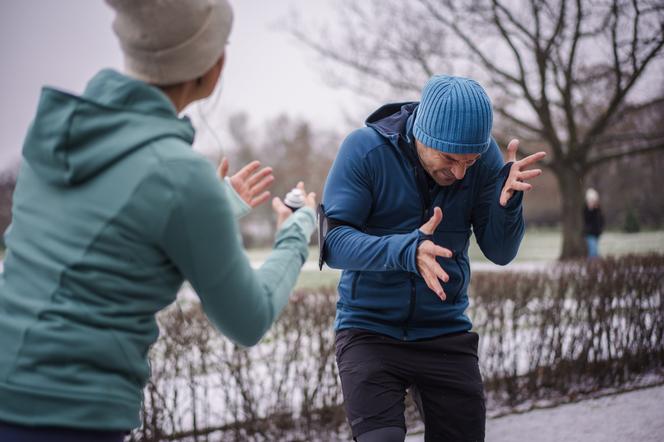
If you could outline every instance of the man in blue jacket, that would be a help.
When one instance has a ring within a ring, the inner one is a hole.
[[[484,440],[485,419],[484,396],[477,355],[478,334],[470,332],[472,324],[465,312],[468,306],[467,290],[470,279],[468,251],[471,228],[483,253],[493,262],[504,266],[515,257],[524,232],[522,194],[533,186],[525,181],[542,174],[540,169],[525,169],[545,157],[542,151],[516,162],[517,140],[509,144],[506,165],[491,134],[492,110],[489,98],[477,82],[461,77],[433,76],[423,89],[421,102],[385,105],[369,116],[366,127],[352,132],[343,143],[326,182],[322,209],[330,227],[321,252],[329,267],[342,269],[336,320],[336,354],[348,418],[354,436],[359,442],[405,440],[404,400],[407,389],[411,388],[425,423],[425,440]]]

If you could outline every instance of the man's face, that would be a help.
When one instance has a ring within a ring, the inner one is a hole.
[[[436,183],[442,186],[448,186],[453,184],[458,180],[463,179],[468,168],[472,166],[479,158],[481,154],[454,154],[444,153],[432,148],[428,147],[416,140],[415,140],[418,156],[423,167]]]

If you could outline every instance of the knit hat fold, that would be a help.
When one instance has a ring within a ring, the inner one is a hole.
[[[233,14],[227,0],[105,0],[117,13],[113,24],[113,28],[119,40],[124,57],[126,74],[143,81],[158,85],[170,85],[194,79],[201,76],[211,68],[223,53],[232,26]]]
[[[467,78],[448,76],[433,76],[423,88],[421,101],[416,113],[413,132],[415,138],[426,146],[443,152],[455,154],[480,154],[485,152],[490,145],[493,115],[491,102],[481,85],[475,81]]]

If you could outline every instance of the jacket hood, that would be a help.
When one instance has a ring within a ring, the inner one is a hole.
[[[157,88],[140,81],[130,78],[107,68],[98,73],[88,84],[82,96],[77,96],[49,87],[43,88],[36,115],[26,137],[23,148],[23,157],[39,176],[51,183],[59,185],[75,185],[85,181],[99,173],[107,167],[147,144],[160,138],[173,137],[180,138],[189,145],[193,142],[194,130],[187,118],[177,118],[176,109],[165,94]]]
[[[365,124],[375,130],[381,135],[391,141],[398,148],[398,138],[401,134],[408,142],[410,140],[414,118],[419,102],[403,102],[401,103],[394,103],[383,105],[375,111],[366,119]]]

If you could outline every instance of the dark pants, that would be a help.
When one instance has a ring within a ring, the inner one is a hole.
[[[354,437],[379,428],[392,427],[406,428],[404,415],[406,390],[410,388],[425,423],[425,441],[483,441],[485,430],[485,404],[482,379],[479,370],[477,353],[478,337],[476,333],[466,332],[418,341],[402,341],[372,332],[355,329],[338,331],[336,338],[336,357],[343,389],[345,410]]]
[[[122,431],[106,431],[84,430],[54,427],[30,427],[0,422],[0,441],[3,442],[104,442],[122,442],[127,433]]]

